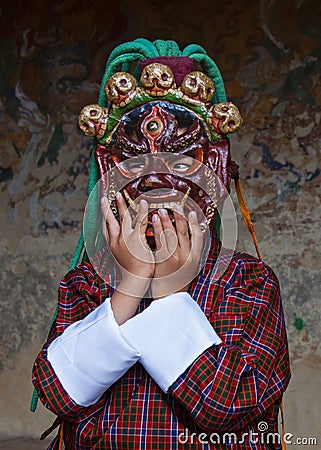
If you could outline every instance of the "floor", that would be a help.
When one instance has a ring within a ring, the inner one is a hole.
[[[13,439],[15,440],[4,441],[0,442],[0,449],[3,450],[46,450],[48,446],[48,441],[44,442],[37,439]]]

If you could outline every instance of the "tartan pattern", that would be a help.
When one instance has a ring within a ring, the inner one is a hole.
[[[248,439],[245,443],[210,443],[200,443],[195,437],[205,432],[208,437],[212,433],[238,433],[242,440],[242,433],[256,432],[259,421],[268,422],[270,434],[277,431],[277,417],[279,405],[290,378],[290,371],[285,327],[278,283],[275,275],[269,267],[255,258],[240,252],[235,253],[225,273],[216,281],[212,283],[217,252],[212,255],[188,291],[202,309],[224,343],[206,350],[174,383],[166,395],[138,362],[120,379],[111,386],[96,404],[85,408],[75,404],[62,387],[46,357],[47,346],[72,323],[82,319],[112,294],[112,289],[99,278],[90,264],[84,263],[69,272],[61,282],[59,289],[58,313],[46,343],[36,359],[33,370],[33,382],[44,405],[64,420],[64,434],[65,448],[69,450],[106,449],[161,450],[196,449],[278,449],[279,445],[266,444],[260,439],[255,444]],[[149,305],[151,299],[141,301],[139,312]],[[188,442],[183,442],[178,438],[188,431]],[[56,438],[49,448],[58,449],[58,443]]]

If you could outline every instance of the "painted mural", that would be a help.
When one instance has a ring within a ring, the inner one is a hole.
[[[172,39],[184,46],[192,42],[198,43],[206,48],[221,69],[229,99],[239,106],[244,120],[243,128],[232,139],[233,156],[240,166],[243,190],[250,208],[264,259],[275,268],[281,282],[288,328],[290,350],[293,358],[298,358],[309,352],[320,353],[320,285],[321,253],[320,246],[321,114],[321,4],[314,0],[293,0],[229,1],[177,2],[152,0],[107,2],[97,0],[88,7],[88,2],[69,0],[46,2],[14,0],[0,3],[0,190],[1,238],[0,247],[2,266],[0,273],[1,303],[0,367],[10,367],[12,355],[22,350],[30,342],[43,339],[48,331],[55,306],[58,282],[67,270],[82,226],[82,215],[85,205],[91,141],[83,136],[77,125],[78,115],[84,105],[97,102],[98,91],[107,56],[114,46],[137,37]],[[240,222],[239,248],[254,252],[248,233]]]

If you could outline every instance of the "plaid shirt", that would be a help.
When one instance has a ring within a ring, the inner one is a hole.
[[[280,402],[289,381],[290,373],[286,334],[277,277],[267,265],[253,257],[236,251],[224,274],[217,280],[212,281],[217,253],[208,260],[200,273],[193,282],[189,290],[190,295],[196,301],[223,342],[206,350],[193,363],[171,386],[168,393],[164,393],[138,362],[107,390],[97,403],[89,407],[80,407],[66,393],[47,359],[47,346],[72,323],[82,319],[112,294],[112,290],[97,274],[91,265],[85,262],[69,272],[60,284],[57,317],[51,329],[48,340],[36,360],[33,371],[33,382],[43,403],[63,421],[63,427],[65,448],[69,450],[110,449],[156,450],[195,449],[277,449],[282,447],[277,438],[277,419]],[[151,299],[142,299],[139,312],[150,304]],[[58,449],[58,435],[49,448]],[[260,432],[265,427],[269,435]]]

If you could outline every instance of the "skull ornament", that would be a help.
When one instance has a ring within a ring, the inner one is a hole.
[[[239,111],[237,107],[231,102],[223,102],[213,106],[211,109],[210,122],[213,128],[218,132],[224,135],[235,131],[241,127],[243,121]]]
[[[124,106],[130,102],[135,94],[137,87],[137,82],[135,78],[131,74],[124,72],[116,72],[107,82],[105,88],[105,92],[108,99],[116,106]]]
[[[108,114],[108,110],[98,105],[92,104],[94,105],[88,105],[83,108],[79,117],[79,126],[86,136],[102,138],[105,133],[106,129]]]
[[[206,76],[203,72],[198,71],[194,71],[185,76],[181,86],[181,89],[187,102],[190,102],[198,104],[203,103],[210,103],[213,97],[215,88],[214,89],[214,84],[210,78]]]
[[[166,65],[158,63],[153,63],[146,66],[143,70],[141,76],[141,81],[142,85],[147,93],[153,96],[157,96],[166,95],[173,86],[174,86],[175,82],[174,76],[172,70]]]

